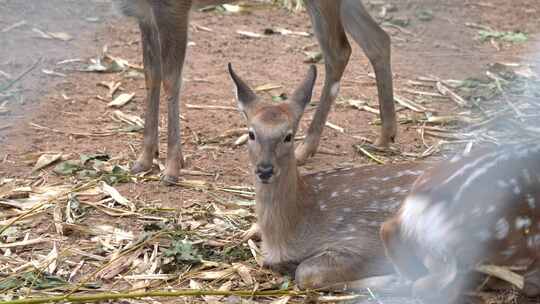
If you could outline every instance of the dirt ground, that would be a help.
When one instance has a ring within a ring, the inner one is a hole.
[[[0,70],[12,76],[0,76],[0,88],[28,69],[34,67],[29,73],[10,88],[11,95],[0,95],[0,191],[17,186],[81,185],[81,180],[74,176],[61,176],[52,171],[53,166],[32,173],[32,168],[40,155],[61,153],[63,160],[79,159],[80,155],[105,154],[109,157],[108,163],[128,168],[140,151],[142,132],[118,132],[127,125],[112,118],[114,110],[106,105],[110,100],[107,89],[100,82],[122,82],[118,93],[135,93],[133,100],[119,109],[124,113],[143,117],[145,92],[143,75],[135,69],[119,73],[80,72],[75,69],[87,66],[90,59],[99,57],[106,45],[107,54],[127,60],[134,66],[141,66],[139,29],[134,22],[114,15],[110,10],[110,3],[104,0],[82,1],[55,0],[45,1],[0,0]],[[219,137],[229,130],[243,128],[244,122],[237,110],[203,110],[188,108],[185,104],[235,107],[231,83],[226,73],[226,64],[232,61],[237,72],[254,87],[270,84],[280,87],[260,94],[268,98],[292,91],[307,71],[305,50],[317,50],[315,38],[290,35],[269,35],[262,38],[248,38],[238,34],[239,30],[261,33],[270,27],[313,33],[306,13],[294,14],[278,7],[258,5],[250,8],[248,13],[193,12],[190,42],[183,76],[182,105],[182,140],[187,166],[183,176],[189,186],[165,187],[157,181],[157,167],[147,178],[115,185],[119,192],[135,204],[138,216],[114,216],[94,207],[76,224],[86,227],[109,225],[140,235],[152,221],[150,217],[166,218],[166,222],[187,231],[210,235],[220,242],[228,242],[235,238],[253,222],[252,206],[247,206],[250,215],[238,222],[229,237],[219,239],[219,233],[210,229],[219,222],[211,214],[236,202],[240,198],[230,193],[207,191],[188,183],[203,181],[207,184],[248,187],[252,184],[245,146],[236,147],[232,143],[237,137]],[[498,62],[528,64],[536,71],[540,71],[540,9],[536,0],[502,1],[437,0],[366,1],[373,16],[379,16],[383,5],[392,4],[395,9],[387,13],[396,20],[409,20],[409,24],[399,26],[386,22],[384,28],[392,37],[392,60],[396,94],[413,99],[411,81],[424,77],[443,79],[463,79],[484,74],[489,65]],[[378,134],[377,115],[348,106],[348,100],[362,100],[372,107],[377,108],[376,88],[369,61],[355,44],[351,60],[344,74],[340,96],[328,119],[344,131],[326,127],[320,144],[323,150],[302,167],[302,173],[374,162],[353,147],[365,138],[374,140]],[[74,244],[99,256],[84,232],[58,235],[53,207],[36,215],[19,230],[29,232],[26,238],[40,237],[48,240],[35,245],[11,249],[11,253],[23,259],[36,255],[47,255],[56,243],[60,252]],[[416,125],[401,124],[396,147],[403,153],[422,153],[439,139],[433,138],[422,139]],[[478,28],[475,24],[503,31],[528,32],[528,40],[524,43],[485,42],[478,39]],[[440,115],[454,114],[462,111],[450,99],[436,98],[428,106]],[[160,156],[163,163],[166,153],[166,122],[163,114],[160,125]],[[44,39],[37,29],[47,32],[66,32],[72,40]],[[97,269],[92,263],[86,263],[74,277],[78,278]],[[324,64],[317,63],[320,73],[314,97],[315,102],[320,94]],[[421,10],[431,10],[433,18],[427,21],[418,20],[417,13]],[[20,210],[6,209],[0,220],[3,224]],[[401,107],[399,119],[419,116]],[[275,283],[283,278],[265,272],[263,278]],[[303,118],[302,131],[308,126],[314,107]],[[384,158],[389,162],[404,161],[402,156]],[[141,287],[136,284],[121,282],[121,286]],[[256,268],[252,258],[244,263]],[[185,286],[189,280],[183,278],[178,286]],[[20,241],[25,234],[20,234],[12,240]],[[22,21],[26,22],[11,29],[8,27]],[[0,269],[3,277],[8,269]],[[262,285],[261,274],[256,277]],[[61,62],[73,59],[82,61]]]

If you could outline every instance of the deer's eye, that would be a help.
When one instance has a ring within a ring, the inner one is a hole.
[[[294,136],[290,133],[284,138],[284,142],[287,143],[291,142],[292,140],[292,136]]]
[[[249,131],[248,134],[250,140],[255,140],[255,135],[253,131]]]

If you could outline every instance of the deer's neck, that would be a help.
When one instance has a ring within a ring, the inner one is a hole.
[[[287,169],[282,171],[276,181],[271,184],[264,184],[256,181],[256,197],[258,221],[265,242],[277,244],[285,242],[289,239],[297,236],[302,233],[301,228],[314,209],[318,210],[318,208],[311,208],[310,205],[314,204],[313,195],[311,186],[304,182],[298,172],[295,160],[292,160]]]

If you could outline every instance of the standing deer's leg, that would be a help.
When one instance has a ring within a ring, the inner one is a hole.
[[[306,2],[307,9],[309,13],[315,34],[317,38],[324,56],[325,64],[325,79],[320,101],[313,119],[310,125],[304,142],[297,147],[295,154],[299,163],[303,163],[309,157],[315,154],[331,107],[338,94],[342,75],[347,64],[351,53],[351,48],[340,20],[339,11],[340,1],[311,0]]]
[[[132,173],[138,173],[150,170],[152,166],[154,157],[158,156],[158,135],[159,113],[159,107],[161,80],[161,72],[160,49],[159,36],[157,28],[152,17],[139,22],[142,40],[143,58],[145,76],[147,93],[146,104],[144,133],[143,138],[143,150],[131,169]]]
[[[375,144],[382,146],[387,146],[394,141],[397,133],[397,127],[395,109],[393,95],[393,88],[391,66],[391,56],[390,39],[388,35],[371,17],[359,0],[343,0],[341,8],[341,15],[345,29],[362,48],[371,62],[375,72],[378,92],[379,106],[382,123],[381,135]]]
[[[180,170],[183,165],[183,158],[181,147],[179,109],[179,98],[181,86],[181,79],[187,44],[188,35],[189,13],[191,6],[191,1],[176,1],[174,2],[157,3],[155,7],[156,23],[159,30],[159,36],[161,47],[162,77],[164,90],[168,106],[168,130],[167,134],[168,142],[166,167],[162,181],[166,184],[173,184],[177,181]]]
[[[414,247],[403,240],[401,233],[400,224],[397,219],[391,219],[384,223],[381,228],[380,235],[384,245],[386,254],[393,264],[399,274],[408,279],[414,281],[427,273],[427,270],[417,256],[416,256]]]

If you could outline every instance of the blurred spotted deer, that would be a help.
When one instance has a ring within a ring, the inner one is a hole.
[[[221,0],[113,0],[114,4],[126,15],[134,17],[138,20],[142,38],[143,59],[147,90],[144,136],[142,152],[132,167],[134,173],[150,170],[154,159],[158,153],[158,124],[160,91],[162,83],[168,106],[168,143],[166,167],[163,181],[173,183],[177,180],[183,161],[180,136],[179,101],[183,66],[188,38],[189,13],[193,5],[197,6],[229,2]],[[302,162],[315,153],[331,106],[338,94],[341,78],[351,53],[351,48],[346,35],[346,31],[363,48],[374,69],[376,76],[382,125],[381,134],[376,143],[384,147],[394,140],[396,135],[396,119],[393,98],[393,90],[390,57],[390,38],[370,16],[359,0],[307,0],[305,3],[312,22],[314,31],[324,55],[326,74],[320,102],[304,141],[296,150],[296,158]]]
[[[293,275],[301,288],[322,288],[340,286],[363,278],[392,273],[392,266],[386,258],[378,232],[383,221],[395,212],[416,177],[422,173],[417,164],[404,164],[380,166],[368,166],[350,169],[344,169],[302,176],[298,172],[294,141],[299,122],[306,106],[310,101],[316,76],[316,68],[312,66],[304,80],[288,100],[280,103],[260,99],[229,65],[229,71],[236,88],[236,97],[240,109],[247,121],[249,135],[248,146],[249,155],[255,179],[256,197],[256,209],[265,257],[263,265],[277,271]]]
[[[387,254],[400,274],[413,282],[412,288],[413,294],[432,303],[453,303],[467,283],[467,271],[477,264],[484,263],[506,266],[517,266],[525,268],[523,292],[528,296],[540,296],[540,144],[521,144],[503,147],[493,151],[483,150],[461,158],[455,158],[426,173],[418,179],[396,215],[383,224],[381,232]]]

